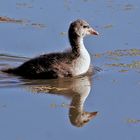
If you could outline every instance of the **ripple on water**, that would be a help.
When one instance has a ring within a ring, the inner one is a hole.
[[[105,69],[110,70],[110,66],[111,67],[113,68],[112,71],[116,71],[116,68],[118,72],[125,73],[129,72],[130,69],[132,69],[136,71],[137,72],[139,72],[140,68],[140,61],[138,60],[140,56],[140,50],[138,49],[132,49],[128,50],[122,50],[108,51],[104,53],[95,54],[91,55],[93,56],[92,58],[100,60],[104,59],[104,61],[101,61],[99,66],[102,66],[99,68],[100,67],[95,67],[93,72],[92,67],[90,68],[88,73],[86,74],[89,75],[93,75],[93,73],[99,72]],[[2,73],[1,71],[0,73],[0,87],[7,87],[23,85],[30,84],[38,84],[36,80],[35,79],[35,83],[33,80],[24,80],[19,77]],[[14,56],[6,54],[0,54],[0,69],[16,66],[28,60],[30,59],[26,57]],[[41,84],[43,84],[42,81]],[[45,83],[46,85],[46,80]],[[40,81],[39,82],[40,84]],[[53,82],[54,84],[54,81]]]

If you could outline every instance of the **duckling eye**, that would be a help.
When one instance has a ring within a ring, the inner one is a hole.
[[[83,28],[89,28],[89,26],[88,25],[84,25]]]

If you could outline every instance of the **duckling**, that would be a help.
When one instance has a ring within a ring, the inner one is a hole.
[[[92,28],[85,20],[78,19],[70,24],[70,26],[68,32],[69,41],[71,46],[71,50],[70,51],[54,53],[45,54],[35,58],[29,60],[25,62],[19,66],[15,68],[11,68],[2,70],[4,72],[12,74],[21,76],[25,78],[32,79],[51,79],[67,77],[72,77],[81,75],[86,73],[88,70],[90,66],[90,60],[91,62],[90,56],[86,48],[85,47],[83,40],[84,37],[88,35],[98,35],[99,33]]]

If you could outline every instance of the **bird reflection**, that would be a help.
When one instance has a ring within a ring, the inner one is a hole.
[[[55,80],[37,81],[32,81],[32,83],[29,87],[30,90],[35,93],[44,93],[64,96],[70,98],[71,100],[71,102],[68,108],[69,108],[69,119],[72,125],[76,126],[77,127],[81,127],[88,123],[88,122],[96,116],[98,112],[90,112],[84,111],[84,104],[90,92],[91,88],[91,77],[90,75],[81,76],[81,77],[62,79]]]

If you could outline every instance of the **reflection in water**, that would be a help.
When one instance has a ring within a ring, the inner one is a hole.
[[[62,79],[42,80],[27,80],[18,78],[14,76],[6,75],[1,72],[0,73],[0,87],[7,87],[14,86],[25,85],[25,87],[35,93],[42,93],[58,95],[64,96],[71,99],[71,102],[69,106],[69,117],[70,121],[74,126],[81,127],[85,125],[86,124],[97,115],[97,112],[90,112],[84,111],[84,105],[85,101],[88,96],[90,92],[91,86],[91,76],[98,71],[102,70],[96,67],[93,69],[96,71],[92,71],[92,68],[90,68],[87,74],[83,76],[79,77]],[[0,64],[0,68],[5,67],[5,64],[12,61],[15,62],[19,62],[16,60],[22,61],[26,61],[24,60],[29,58],[15,57],[16,56],[2,55],[1,53],[0,58],[0,60],[4,60],[2,61],[5,62]]]
[[[88,96],[90,92],[91,86],[91,76],[88,75],[80,77],[55,80],[46,80],[44,84],[44,81],[38,81],[38,80],[31,83],[33,84],[29,85],[28,83],[29,88],[32,92],[41,93],[48,93],[57,95],[61,95],[66,97],[71,98],[71,102],[69,106],[69,117],[70,121],[74,126],[81,127],[85,125],[86,124],[97,115],[97,112],[88,112],[84,111],[84,105],[85,101]],[[27,83],[29,82],[27,81],[26,81]],[[39,83],[41,84],[38,84]]]

